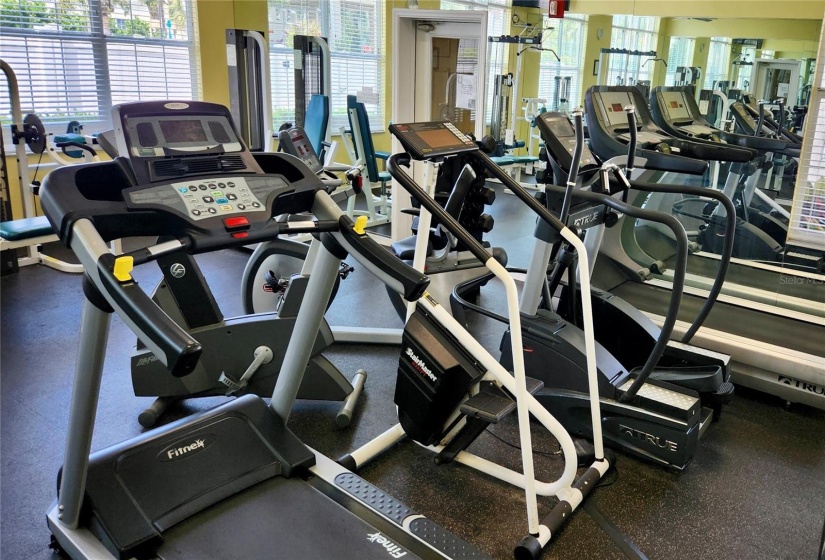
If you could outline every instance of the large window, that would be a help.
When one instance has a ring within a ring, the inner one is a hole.
[[[611,48],[644,52],[655,51],[657,46],[657,36],[659,24],[659,17],[614,16],[611,40]],[[623,54],[610,54],[606,75],[602,68],[602,85],[633,85],[641,81],[651,81],[655,63],[647,56],[643,56]]]
[[[587,28],[587,16],[568,14],[561,20],[544,19],[545,34],[543,38],[543,47],[552,49],[559,55],[560,61],[551,52],[543,51],[541,55],[538,97],[546,99],[548,110],[557,111],[563,96],[559,90],[568,76],[570,86],[567,95],[568,109],[574,108],[582,103],[582,81],[584,58],[584,50]]]
[[[371,129],[375,132],[384,129],[383,68],[382,44],[384,0],[269,0],[270,57],[273,122],[276,129],[285,122],[293,122],[295,117],[295,96],[293,39],[295,35],[322,36],[328,39],[331,55],[331,129],[335,131],[347,124],[346,102],[347,95],[356,95],[365,105],[369,116]]]
[[[125,102],[158,99],[199,99],[201,94],[196,34],[197,25],[194,0],[0,0],[0,55],[14,70],[18,80],[23,112],[33,111],[56,130],[71,119],[90,124],[86,132],[109,128],[111,105]],[[0,115],[4,121],[11,118],[6,80],[0,80]]]
[[[671,37],[668,55],[665,83],[666,86],[673,86],[679,78],[676,71],[680,67],[686,67],[691,65],[693,59],[694,51],[695,39],[691,37]]]
[[[805,129],[793,199],[793,205],[789,227],[788,244],[802,246],[822,253],[825,252],[825,41],[820,40],[815,72],[808,113],[805,122]],[[825,21],[820,32],[825,36]]]
[[[708,54],[708,60],[704,80],[704,89],[712,89],[714,85],[717,81],[728,79],[731,49],[732,42],[731,38],[721,37],[713,37],[710,42]]]

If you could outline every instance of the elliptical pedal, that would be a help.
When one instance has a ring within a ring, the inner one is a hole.
[[[497,423],[516,409],[516,401],[510,396],[509,392],[492,385],[483,384],[479,393],[470,398],[460,405],[460,411],[467,416],[480,419],[489,423]],[[544,387],[544,383],[538,379],[526,377],[527,392],[534,395]]]

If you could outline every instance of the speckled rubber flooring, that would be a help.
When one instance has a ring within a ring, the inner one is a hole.
[[[620,455],[616,469],[592,495],[591,501],[651,559],[814,559],[825,514],[825,412],[800,406],[785,408],[780,400],[742,388],[700,445],[695,460],[678,476]],[[8,560],[51,559],[45,513],[55,494],[55,477],[61,461],[82,298],[80,278],[41,267],[29,267],[2,279],[2,332],[0,426],[2,525],[0,556]],[[411,443],[403,443],[361,472],[363,477],[497,558],[507,558],[526,529],[523,493],[460,465],[434,466],[431,455]],[[370,374],[352,427],[340,431],[334,427],[335,403],[298,402],[289,425],[309,444],[333,458],[369,440],[395,423],[393,399],[397,348],[355,345],[334,347],[327,355],[348,374],[363,366]],[[132,396],[127,360],[135,338],[118,318],[113,319],[93,450],[141,433],[136,416],[151,400]],[[360,269],[346,280],[328,315],[331,325],[400,326],[379,283]],[[576,559],[608,559],[625,557],[585,511],[578,511],[546,552],[545,558]],[[526,265],[532,220],[521,212],[513,197],[499,193],[493,241],[508,248],[513,266]],[[198,258],[227,317],[239,312],[238,282],[247,254],[237,250]],[[507,444],[518,442],[513,416],[481,436],[471,450],[517,468],[520,464],[518,452]],[[553,481],[562,470],[554,439],[534,428],[534,447],[540,479]],[[482,343],[497,349],[500,328],[478,324]],[[179,406],[171,417],[213,405],[221,399],[210,399]],[[160,273],[151,264],[137,274],[145,287],[155,284]],[[287,551],[274,551],[272,558],[292,558]],[[551,509],[553,499],[541,500],[542,512]]]

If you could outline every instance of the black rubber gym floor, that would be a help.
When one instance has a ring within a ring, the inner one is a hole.
[[[800,406],[785,407],[779,399],[740,388],[719,422],[712,426],[688,469],[677,475],[624,456],[589,500],[651,559],[733,558],[754,560],[815,558],[825,512],[825,412]],[[2,461],[0,557],[11,560],[52,558],[44,515],[55,494],[55,478],[62,456],[82,301],[80,277],[41,267],[27,267],[0,280],[2,303],[0,402],[0,457]],[[363,477],[495,557],[506,559],[527,528],[523,492],[460,465],[435,466],[429,453],[406,441],[362,471]],[[334,420],[337,403],[298,402],[289,424],[305,442],[334,458],[383,432],[395,423],[393,397],[398,350],[391,347],[351,345],[333,348],[327,355],[348,375],[362,367],[370,373],[351,428],[336,430]],[[119,319],[113,319],[93,449],[99,449],[140,433],[138,415],[152,400],[133,397],[127,360],[135,339]],[[327,317],[332,325],[400,327],[381,285],[365,271],[359,269],[345,281]],[[550,546],[544,558],[585,559],[625,558],[585,511],[579,510]],[[522,211],[516,199],[500,191],[494,209],[497,223],[490,240],[507,248],[514,266],[527,265],[533,220]],[[248,253],[227,251],[198,258],[227,317],[240,312],[239,280]],[[470,450],[515,468],[521,467],[514,415],[482,435]],[[562,471],[555,440],[534,426],[534,448],[539,478],[551,482]],[[499,326],[477,324],[483,344],[498,349]],[[175,407],[168,419],[216,404],[221,399],[208,399]],[[159,272],[150,264],[136,274],[147,289],[159,279]],[[297,558],[287,550],[274,550],[267,558]],[[541,499],[541,511],[549,511],[555,500]],[[482,300],[489,305],[500,305],[493,294]],[[307,536],[324,527],[306,527]]]

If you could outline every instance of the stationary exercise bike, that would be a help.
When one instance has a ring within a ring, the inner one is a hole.
[[[206,359],[201,360],[195,371],[184,379],[174,378],[140,341],[131,359],[132,382],[136,396],[156,396],[154,403],[140,414],[138,420],[143,427],[151,428],[171,403],[188,398],[213,396],[270,395],[274,387],[302,300],[306,296],[309,268],[292,267],[284,259],[303,265],[307,255],[308,244],[280,238],[259,245],[245,268],[242,283],[246,316],[225,318],[193,256],[182,253],[157,258],[163,277],[151,297],[171,318],[184,325],[203,342]],[[342,401],[341,407],[336,415],[336,423],[340,428],[349,425],[357,401],[362,391],[366,376],[365,370],[357,370],[351,382],[321,353],[335,341],[328,324],[323,320],[297,398],[312,400]],[[194,180],[186,187],[188,196],[209,216],[233,207],[241,211],[254,210],[259,203],[254,201],[247,187],[233,181],[203,182]],[[340,278],[345,278],[353,268],[343,263],[329,301],[334,298]],[[285,223],[296,218],[285,215],[274,219]],[[274,254],[280,259],[276,264],[271,261]],[[333,191],[339,185],[325,185]]]

